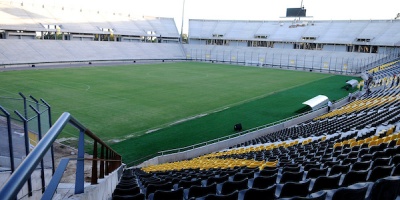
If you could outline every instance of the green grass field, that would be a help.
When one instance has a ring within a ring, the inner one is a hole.
[[[247,129],[258,126],[294,115],[294,112],[302,107],[301,103],[319,94],[327,95],[331,99],[338,99],[347,95],[348,91],[341,88],[350,77],[315,73],[217,64],[197,63],[172,63],[120,66],[98,67],[88,67],[38,70],[10,71],[0,73],[0,96],[8,96],[17,97],[19,92],[39,98],[43,98],[53,106],[53,121],[63,112],[69,112],[101,138],[123,155],[124,161],[128,162],[159,151],[184,146],[219,137],[233,133],[233,125],[240,122]],[[61,137],[76,137],[78,132],[66,131]],[[201,114],[205,116],[191,120],[187,119]],[[124,142],[113,143],[120,140]]]

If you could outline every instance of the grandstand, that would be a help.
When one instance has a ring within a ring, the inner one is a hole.
[[[399,80],[391,78],[392,72],[400,67],[397,61],[373,69],[382,78],[389,80],[383,85],[372,84],[369,86],[374,92],[364,94],[346,105],[331,112],[280,130],[216,151],[185,160],[158,164],[148,163],[139,168],[135,167],[125,171],[120,182],[114,192],[113,199],[137,198],[162,199],[168,198],[179,199],[257,199],[261,197],[268,199],[302,197],[306,199],[342,199],[350,197],[360,199],[398,199],[400,188],[400,165],[398,157],[400,146],[398,122],[400,114],[397,108],[399,104]]]
[[[360,75],[368,76],[359,85],[362,89],[352,101],[345,99],[337,103],[338,107],[328,114],[324,108],[297,118],[220,141],[190,148],[167,151],[136,166],[126,166],[122,164],[120,155],[72,116],[65,113],[47,130],[47,134],[18,167],[0,178],[5,182],[0,191],[2,197],[35,199],[42,198],[52,198],[56,191],[60,194],[64,192],[59,185],[61,177],[69,161],[76,160],[77,166],[75,189],[65,193],[81,199],[256,199],[261,196],[268,199],[342,199],[346,198],[367,199],[400,199],[400,112],[398,108],[400,104],[400,20],[320,21],[245,21],[193,19],[189,21],[189,33],[188,44],[183,44],[173,18],[146,17],[136,18],[130,15],[89,11],[82,9],[0,1],[0,67],[15,69],[22,66],[40,67],[48,64],[108,62],[165,61],[200,61],[326,73]],[[37,172],[36,168],[66,124],[72,124],[80,133],[77,159],[63,159],[55,170]],[[91,158],[84,158],[83,137],[91,137],[94,152]],[[84,180],[83,159],[92,161],[91,180]],[[3,111],[2,117],[10,115]]]

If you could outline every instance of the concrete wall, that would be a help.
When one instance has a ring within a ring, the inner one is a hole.
[[[118,184],[122,171],[125,166],[126,165],[122,165],[122,166],[113,172],[111,173],[103,179],[98,179],[98,184],[94,185],[91,185],[87,183],[85,183],[84,193],[80,194],[73,194],[74,191],[67,187],[64,187],[60,184],[57,190],[57,196],[53,196],[53,200],[62,199],[91,200],[107,200],[111,199],[113,191],[115,190],[117,184]],[[74,186],[73,184],[70,186]]]

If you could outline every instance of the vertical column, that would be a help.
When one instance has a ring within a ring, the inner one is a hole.
[[[24,137],[25,151],[27,157],[29,153],[29,143],[28,128],[28,124],[27,119],[22,116],[18,111],[14,111],[14,113],[18,115],[23,122],[24,130]],[[32,196],[32,186],[31,177],[29,177],[28,182],[28,196]],[[24,97],[21,92],[20,95]],[[26,102],[25,100],[25,104],[26,106]],[[26,113],[26,110],[25,111]]]
[[[97,177],[98,179],[97,171],[98,173],[97,168],[97,157],[98,159],[97,155],[98,151],[97,153],[97,142],[95,139],[93,146],[93,156],[92,165],[92,169],[91,184],[94,185],[92,184],[97,184]]]
[[[38,138],[39,142],[42,138],[41,120],[40,112],[31,105],[29,105],[32,110],[36,113],[38,120]],[[42,189],[42,193],[44,193],[46,185],[45,184],[44,166],[44,163],[43,158],[40,163],[41,169],[41,179]],[[37,104],[38,107],[38,101],[34,98],[31,95],[31,97]]]
[[[1,106],[0,105],[0,110],[6,115],[7,123],[7,131],[8,135],[9,151],[10,157],[11,173],[13,173],[15,169],[14,161],[13,148],[12,136],[11,123],[11,118],[9,112],[8,112]]]
[[[51,107],[47,102],[42,99],[40,99],[42,102],[43,103],[46,105],[48,113],[48,118],[49,128],[51,128],[52,124],[51,108]],[[55,170],[55,166],[54,153],[53,144],[51,147],[51,152],[52,168],[52,172],[54,175]]]
[[[76,170],[75,189],[75,194],[79,194],[84,193],[84,132],[82,129],[79,134],[78,147],[78,153]]]
[[[104,145],[101,145],[100,160],[100,173],[99,178],[104,178]]]
[[[110,159],[109,152],[110,151],[107,147],[106,152],[106,156],[105,154],[106,159],[105,166],[105,175],[107,175],[111,172],[109,168],[110,163],[109,160]]]

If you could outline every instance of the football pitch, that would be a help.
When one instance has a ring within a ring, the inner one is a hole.
[[[218,64],[187,62],[150,64],[96,67],[60,68],[0,72],[0,96],[13,97],[18,97],[18,92],[44,99],[52,106],[53,122],[64,112],[69,112],[104,141],[108,143],[118,152],[122,154],[126,163],[161,150],[182,147],[234,133],[233,124],[242,123],[244,129],[248,129],[295,115],[295,112],[303,107],[301,103],[317,95],[324,94],[334,101],[348,95],[348,91],[342,88],[351,77],[307,72]],[[68,130],[63,132],[61,137],[68,138],[77,138],[78,132]]]

